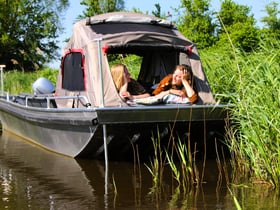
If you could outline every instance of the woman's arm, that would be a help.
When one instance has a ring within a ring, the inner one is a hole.
[[[124,74],[123,82],[124,80],[124,84],[120,87],[119,94],[123,99],[128,98],[130,98],[131,97],[129,92],[127,91],[128,87],[128,82],[125,75]]]
[[[182,82],[186,92],[186,97],[188,97],[190,101],[191,102],[193,103],[197,101],[198,97],[197,94],[191,86],[191,84],[190,80],[183,79]]]
[[[172,79],[172,75],[168,75],[164,77],[160,82],[157,87],[152,93],[153,95],[157,95],[161,93],[162,91],[166,91],[170,89],[172,85],[171,86]]]

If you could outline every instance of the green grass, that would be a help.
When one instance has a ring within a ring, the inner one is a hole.
[[[235,52],[236,54],[228,50],[214,49],[201,52],[201,56],[209,82],[214,93],[217,93],[217,100],[235,105],[231,111],[231,119],[234,123],[228,137],[228,143],[233,155],[232,157],[236,171],[242,174],[246,174],[253,180],[260,180],[269,182],[279,189],[280,179],[280,114],[279,110],[280,106],[280,76],[279,71],[280,67],[279,63],[280,57],[280,41],[278,47],[272,47],[264,44],[259,51],[250,54],[246,54],[242,52]]]
[[[34,72],[23,73],[23,72],[15,70],[11,71],[4,71],[4,89],[5,91],[10,93],[11,94],[15,94],[24,92],[25,93],[31,93],[33,92],[32,88],[32,84],[40,77],[44,77],[48,79],[55,85],[56,83],[57,78],[58,70],[50,69],[51,68],[46,68],[41,70]]]

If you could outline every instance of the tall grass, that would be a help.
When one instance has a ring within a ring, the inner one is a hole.
[[[23,73],[23,72],[15,70],[11,71],[5,71],[4,69],[4,89],[5,91],[11,93],[9,94],[14,94],[22,92],[29,93],[33,92],[32,88],[32,84],[40,77],[44,77],[48,79],[55,85],[56,83],[57,78],[58,70],[50,69],[51,68],[46,68],[41,70],[34,72]]]
[[[160,139],[160,135],[158,130],[157,137],[153,137],[152,140],[154,151],[154,158],[150,161],[150,165],[146,164],[145,164],[147,168],[151,174],[153,178],[153,186],[150,193],[154,195],[155,195],[157,201],[158,199],[158,198],[161,193],[161,188],[163,181],[163,175],[165,162],[163,156],[163,150],[161,146]]]
[[[280,42],[278,42],[278,47],[272,47],[267,44],[263,44],[258,52],[248,54],[238,51],[234,54],[225,49],[214,49],[202,51],[201,55],[209,82],[214,93],[224,93],[222,94],[217,94],[218,100],[222,102],[231,103],[234,105],[231,111],[231,119],[234,123],[228,133],[228,141],[232,154],[233,167],[237,170],[239,174],[248,175],[252,181],[265,181],[270,183],[279,189],[280,179],[280,114],[279,110],[280,106],[280,76],[279,72],[280,66],[279,62],[280,58]],[[238,66],[239,70],[235,67]]]

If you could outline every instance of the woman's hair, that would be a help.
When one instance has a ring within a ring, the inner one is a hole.
[[[117,90],[120,91],[120,89],[124,84],[124,69],[126,68],[124,64],[116,64],[111,67],[111,71],[112,77],[116,86]]]

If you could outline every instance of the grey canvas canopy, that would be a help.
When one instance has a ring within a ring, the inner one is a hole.
[[[101,106],[128,106],[119,96],[116,89],[110,72],[110,68],[108,60],[108,54],[135,54],[142,57],[142,63],[137,80],[148,88],[158,82],[166,75],[172,72],[177,64],[190,64],[193,71],[195,87],[199,97],[198,104],[212,104],[214,101],[206,76],[203,70],[197,49],[193,43],[182,35],[170,22],[151,16],[129,12],[115,12],[95,16],[77,22],[74,26],[72,36],[64,49],[63,56],[56,89],[56,94],[60,96],[83,95],[87,96],[92,106],[100,107]],[[72,100],[67,103],[57,102],[59,106],[74,106]]]

